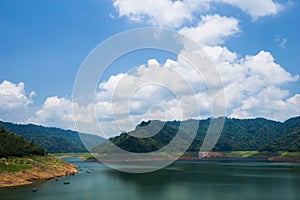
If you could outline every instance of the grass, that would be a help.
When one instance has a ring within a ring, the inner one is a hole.
[[[4,163],[0,163],[0,172],[4,171],[9,172],[18,172],[23,170],[30,169],[32,168],[31,163],[32,162],[30,162],[24,158],[21,158],[11,157],[7,159],[5,165]]]
[[[93,158],[93,155],[90,153],[51,153],[53,154],[48,154],[50,155],[58,158],[71,157],[78,157],[82,159],[83,160],[85,160]]]
[[[230,151],[232,152],[227,152],[225,153],[231,156],[245,157],[249,157],[254,155],[258,153],[258,151]]]
[[[281,155],[281,157],[300,157],[300,152],[282,152]]]
[[[95,157],[90,153],[86,153],[80,156],[83,160],[93,159]]]
[[[22,158],[16,157],[10,157],[6,159],[6,163],[0,163],[0,172],[9,172],[13,173],[14,172],[18,172],[23,170],[30,169],[35,166],[38,166],[46,169],[50,167],[55,168],[57,169],[62,167],[65,164],[62,160],[55,158],[51,156],[29,156],[25,157],[20,157]]]
[[[23,170],[30,169],[31,167],[25,164],[7,164],[9,165],[3,164],[1,162],[0,167],[0,172],[5,171],[14,173],[12,172],[18,172]]]
[[[74,153],[70,152],[72,153],[54,153],[48,154],[55,157],[64,157],[75,156],[79,156],[83,154],[86,154],[84,153]]]
[[[290,157],[300,157],[300,152],[266,152],[250,151],[234,151],[230,152],[226,152],[226,154],[234,156],[248,157],[251,156],[273,156]]]

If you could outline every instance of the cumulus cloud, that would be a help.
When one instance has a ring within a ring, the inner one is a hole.
[[[201,17],[201,20],[196,27],[185,27],[183,28],[178,32],[190,38],[196,42],[202,45],[212,45],[223,44],[226,38],[230,36],[234,36],[235,35],[240,31],[238,25],[238,20],[234,18],[230,17],[223,17],[219,15],[207,15]]]
[[[299,116],[300,112],[300,94],[295,94],[293,97],[285,98],[289,96],[289,92],[285,90],[271,86],[263,90],[256,96],[251,97],[247,98],[242,101],[242,106],[234,109],[229,117],[240,118],[246,118],[263,117],[267,116],[267,118],[276,120],[283,121],[291,117]]]
[[[72,102],[64,98],[59,98],[56,96],[53,97],[51,97],[47,98],[42,107],[42,108],[35,113],[36,115],[35,117],[28,120],[29,122],[33,123],[37,123],[49,126],[54,126],[58,122],[69,123],[73,121],[72,110]]]
[[[33,96],[37,94],[33,91],[29,92],[25,90],[25,85],[22,81],[16,84],[6,80],[4,80],[0,85],[0,120],[5,121],[17,122],[19,123],[24,122],[24,119],[28,118],[32,113]]]
[[[74,109],[79,113],[75,118],[78,123],[84,124],[89,127],[89,132],[97,131],[96,126],[97,122],[94,122],[92,117],[90,115],[94,108],[92,104],[85,107],[82,107],[77,104],[66,98],[60,98],[56,96],[52,97],[48,97],[45,101],[41,108],[36,111],[33,116],[29,118],[26,122],[29,123],[39,124],[47,126],[64,128],[67,129],[71,129],[75,130],[76,129],[74,121],[73,110]],[[95,124],[95,127],[90,125]]]
[[[131,21],[146,21],[151,24],[156,25],[171,27],[176,27],[181,26],[184,22],[193,20],[193,12],[203,10],[208,8],[208,0],[186,0],[182,1],[176,0],[178,1],[166,0],[142,0],[144,1],[136,0],[114,0],[113,5],[117,10],[120,17],[124,16],[128,17]]]
[[[244,12],[250,15],[255,20],[260,17],[271,15],[275,15],[283,9],[283,5],[280,4],[272,0],[205,0],[178,0],[174,1],[170,0],[142,0],[144,1],[136,0],[114,0],[113,5],[119,14],[120,17],[126,16],[133,21],[141,21],[146,22],[150,24],[169,27],[179,27],[183,25],[187,21],[191,22],[195,18],[202,15],[207,12],[212,10],[211,3],[224,3],[240,8]]]
[[[179,63],[168,59],[164,64],[160,64],[154,59],[150,59],[147,64],[139,66],[132,73],[120,74],[111,77],[106,81],[99,85],[99,90],[96,95],[96,112],[98,116],[98,120],[102,127],[108,127],[110,130],[105,131],[116,131],[114,134],[124,131],[132,130],[139,123],[143,120],[158,119],[166,121],[169,120],[181,120],[193,117],[198,117],[199,114],[195,108],[196,101],[196,97],[191,84],[195,84],[195,82],[188,82],[176,68],[180,68]]]
[[[270,84],[278,85],[292,81],[296,81],[299,77],[294,77],[288,72],[283,69],[280,65],[275,63],[274,59],[270,52],[262,51],[257,54],[258,55],[252,56],[246,56],[246,58],[242,60],[242,64],[248,69],[249,76],[253,77],[254,75],[258,76],[258,79],[262,80],[264,85],[272,85]]]
[[[28,105],[33,103],[32,97],[35,95],[35,92],[33,91],[28,94],[26,94],[25,90],[25,86],[23,82],[20,82],[17,84],[4,80],[0,85],[0,109],[7,110],[11,109],[26,108],[28,107]]]
[[[276,63],[271,53],[264,51],[259,52],[258,54],[253,56],[249,55],[239,59],[236,54],[232,53],[225,47],[205,47],[205,49],[214,62],[223,80],[226,97],[227,107],[229,116],[239,118],[260,117],[264,117],[277,120],[284,120],[292,116],[299,115],[300,104],[296,104],[299,100],[299,94],[291,96],[287,90],[282,89],[283,86],[290,82],[297,81],[300,76],[293,76],[278,64]]]
[[[215,0],[218,2],[223,2],[239,8],[243,11],[251,15],[254,20],[258,19],[257,18],[269,15],[275,15],[283,9],[283,6],[280,4],[272,0]]]

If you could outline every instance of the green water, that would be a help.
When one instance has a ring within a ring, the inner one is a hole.
[[[272,199],[285,200],[300,199],[300,163],[283,163],[269,162],[261,160],[240,160],[236,159],[230,160],[226,159],[205,161],[179,161],[162,170],[145,174],[131,174],[119,172],[108,168],[98,163],[85,163],[76,159],[67,160],[79,166],[80,172],[75,176],[60,178],[58,181],[54,180],[38,182],[30,185],[13,188],[4,188],[0,189],[0,200],[24,199],[29,200],[77,200],[92,199],[115,200],[123,199],[130,200],[192,200],[201,199],[210,200],[214,199],[219,200],[267,200]],[[66,181],[71,181],[67,186],[62,183]],[[31,192],[34,187],[39,190],[36,192]]]

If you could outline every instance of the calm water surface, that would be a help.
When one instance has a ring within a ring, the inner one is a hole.
[[[66,160],[79,166],[79,173],[75,176],[60,178],[58,181],[54,180],[37,182],[32,185],[23,186],[14,188],[4,188],[0,189],[0,200],[7,200],[21,199],[32,200],[63,200],[90,199],[117,200],[121,199],[136,200],[190,200],[200,199],[211,200],[278,200],[300,200],[300,163],[283,163],[269,162],[261,160],[245,160],[233,159],[190,161],[179,161],[162,170],[150,173],[142,174],[130,174],[116,171],[108,168],[98,163],[85,163],[76,158]],[[34,187],[39,190],[36,192],[31,192]],[[66,181],[70,181],[68,185],[62,184]]]

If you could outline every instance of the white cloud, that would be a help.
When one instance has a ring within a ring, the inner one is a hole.
[[[90,114],[93,113],[94,107],[92,104],[85,107],[82,107],[68,99],[64,98],[60,98],[56,96],[47,98],[42,106],[39,110],[35,112],[34,116],[30,117],[26,122],[29,123],[40,124],[45,126],[58,127],[67,129],[71,129],[75,130],[76,129],[74,121],[73,110],[74,108],[78,114],[75,116],[78,123],[83,124],[87,127],[89,127],[88,132],[92,132],[97,130],[97,122],[94,122]],[[79,130],[83,132],[88,130],[87,129]]]
[[[271,15],[275,15],[283,9],[283,6],[280,4],[272,0],[215,0],[218,2],[222,2],[235,6],[239,8],[243,11],[251,15],[254,20],[255,20],[260,17]]]
[[[9,81],[4,80],[0,85],[0,120],[21,123],[30,116],[31,116],[33,111],[32,112],[33,106],[32,108],[33,101],[32,97],[36,94],[34,91],[29,92],[25,90],[25,85],[22,81],[17,84],[13,83]]]
[[[274,59],[270,52],[262,51],[260,53],[255,56],[246,56],[246,58],[242,60],[242,64],[246,66],[248,68],[248,72],[249,76],[259,76],[258,78],[264,82],[263,84],[266,85],[272,85],[270,84],[278,85],[286,83],[292,81],[296,81],[298,78],[298,76],[294,77],[288,72],[283,69],[280,65],[275,63]]]
[[[286,39],[288,38],[280,38],[277,34],[274,39],[275,41],[281,49],[284,49],[288,40]]]
[[[236,53],[229,51],[226,47],[216,46],[204,46],[203,49],[204,49],[206,53],[208,53],[210,59],[214,61],[214,63],[218,64],[227,63],[232,63],[237,62],[237,60],[238,58]]]
[[[109,134],[114,133],[119,133],[119,132],[111,130],[112,126],[110,123],[108,127],[100,127],[100,130],[97,122],[94,117],[95,115],[94,106],[93,102],[85,106],[81,106],[74,102],[69,99],[63,97],[61,98],[56,96],[52,96],[47,98],[41,107],[35,112],[26,120],[23,121],[26,123],[30,123],[37,124],[50,127],[57,127],[61,128],[66,129],[76,130],[83,133],[88,133],[97,134],[103,137],[107,137],[106,133],[109,129]],[[107,110],[106,113],[110,113],[110,110]],[[100,131],[101,129],[106,131],[106,132]],[[73,114],[76,113],[76,115]]]
[[[199,116],[193,105],[196,103],[194,96],[195,96],[188,82],[176,69],[180,67],[178,63],[174,61],[168,60],[161,66],[156,60],[152,59],[145,65],[139,66],[132,74],[120,74],[110,77],[107,81],[100,84],[99,87],[100,91],[96,94],[96,110],[99,122],[101,127],[107,127],[105,131],[111,134],[117,134],[124,130],[126,131],[134,129],[135,126],[143,120],[158,119],[166,121],[169,120],[180,120]]]
[[[285,90],[281,90],[280,88],[272,87],[268,87],[260,92],[257,96],[253,96],[246,99],[242,101],[242,106],[234,109],[229,117],[240,118],[267,117],[267,118],[277,120],[283,121],[291,117],[299,116],[300,112],[300,94],[296,94],[292,97],[286,98],[290,94]]]
[[[36,113],[37,118],[41,123],[46,122],[52,123],[56,121],[70,122],[73,121],[72,110],[72,105],[70,101],[64,98],[59,98],[56,96],[52,97],[50,97],[46,99],[42,108],[43,109],[38,110]]]
[[[124,16],[128,17],[131,21],[146,21],[151,24],[155,25],[171,27],[177,27],[181,26],[184,22],[193,20],[193,12],[197,10],[198,11],[205,9],[207,9],[208,5],[207,0],[186,0],[182,1],[162,0],[114,0],[113,5],[117,10],[120,17]]]
[[[178,27],[182,26],[186,22],[191,22],[195,18],[213,10],[212,9],[211,3],[224,3],[240,8],[244,12],[250,15],[255,20],[260,17],[271,15],[275,15],[282,10],[284,6],[272,0],[175,0],[177,1],[167,0],[114,0],[113,5],[117,11],[120,17],[126,16],[133,21],[140,21],[145,22],[149,24],[170,27]]]
[[[296,94],[291,97],[288,91],[280,88],[290,82],[297,81],[300,76],[293,76],[282,68],[279,64],[275,63],[273,56],[268,52],[262,51],[253,56],[248,55],[243,58],[239,59],[225,47],[205,47],[205,49],[215,63],[220,74],[223,80],[226,97],[228,113],[230,117],[242,118],[255,117],[263,117],[278,120],[284,120],[290,117],[300,114],[300,110],[299,98],[300,94]]]
[[[27,108],[29,104],[32,104],[33,102],[32,98],[35,94],[34,90],[28,94],[26,94],[25,90],[25,86],[23,82],[20,82],[17,84],[12,83],[8,81],[4,80],[0,85],[0,109],[6,110],[23,108]]]
[[[183,28],[178,32],[190,38],[196,42],[202,45],[212,45],[223,44],[225,40],[227,37],[235,35],[240,31],[238,25],[238,20],[234,18],[230,17],[223,17],[219,15],[207,15],[201,17],[201,20],[196,27],[185,27]]]
[[[52,97],[47,98],[42,107],[42,108],[37,111],[36,110],[35,116],[34,116],[27,120],[28,123],[32,123],[41,124],[47,126],[56,126],[64,128],[71,128],[69,124],[73,121],[72,110],[72,103],[68,100],[64,98],[59,98],[56,96]],[[71,127],[74,128],[74,126]]]

